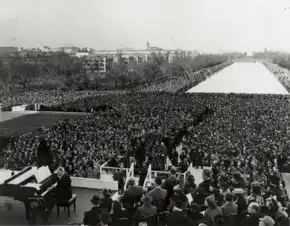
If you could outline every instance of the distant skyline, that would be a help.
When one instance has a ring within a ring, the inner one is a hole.
[[[0,0],[0,46],[14,46],[28,48],[46,45],[50,47],[70,46],[87,47],[98,49],[113,49],[130,47],[136,49],[145,49],[147,40],[153,45],[166,49],[184,49],[211,52],[240,51],[244,52],[261,50],[265,48],[290,52],[290,10],[284,10],[290,6],[289,0],[217,0],[133,0],[88,0],[84,1],[78,0]]]

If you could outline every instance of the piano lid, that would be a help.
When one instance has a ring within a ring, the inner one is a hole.
[[[3,184],[5,180],[6,180],[11,177],[12,171],[10,170],[0,170],[0,184]]]
[[[37,168],[38,167],[32,167],[31,170],[30,170],[19,176],[13,179],[12,181],[8,182],[8,184],[12,184],[16,185],[21,183],[27,179],[28,178],[34,176],[35,172],[36,174]]]

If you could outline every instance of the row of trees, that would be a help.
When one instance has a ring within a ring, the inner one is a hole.
[[[184,70],[191,69],[197,70],[201,68],[213,66],[227,61],[233,55],[200,55],[192,59],[177,59],[170,63],[164,61],[160,63],[160,59],[156,57],[146,62],[139,63],[133,62],[126,64],[121,61],[117,64],[115,64],[105,73],[90,72],[83,70],[82,59],[80,59],[63,54],[58,53],[42,59],[13,58],[0,61],[0,84],[2,88],[7,90],[16,89],[57,89],[113,89],[132,88],[145,83],[180,75]]]
[[[254,55],[255,58],[257,58],[271,61],[276,64],[280,66],[289,70],[290,70],[290,55],[287,53],[275,51],[276,52],[272,51],[274,52],[259,52]]]

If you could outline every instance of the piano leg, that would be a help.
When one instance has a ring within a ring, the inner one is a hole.
[[[25,208],[25,216],[27,221],[31,220],[30,219],[31,211],[30,210],[30,206],[28,202],[24,202]]]

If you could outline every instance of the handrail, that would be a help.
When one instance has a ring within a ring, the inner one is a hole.
[[[100,166],[100,175],[102,175],[102,171],[103,167],[105,167],[107,165],[109,161],[106,162]]]
[[[127,175],[126,181],[124,187],[124,192],[127,188],[127,185],[130,178],[134,176],[134,163],[132,163],[130,167],[129,171]]]
[[[145,180],[143,184],[143,188],[146,189],[147,183],[153,181],[151,180],[152,178],[152,173],[151,175],[152,168],[151,163],[148,168],[147,174]]]

